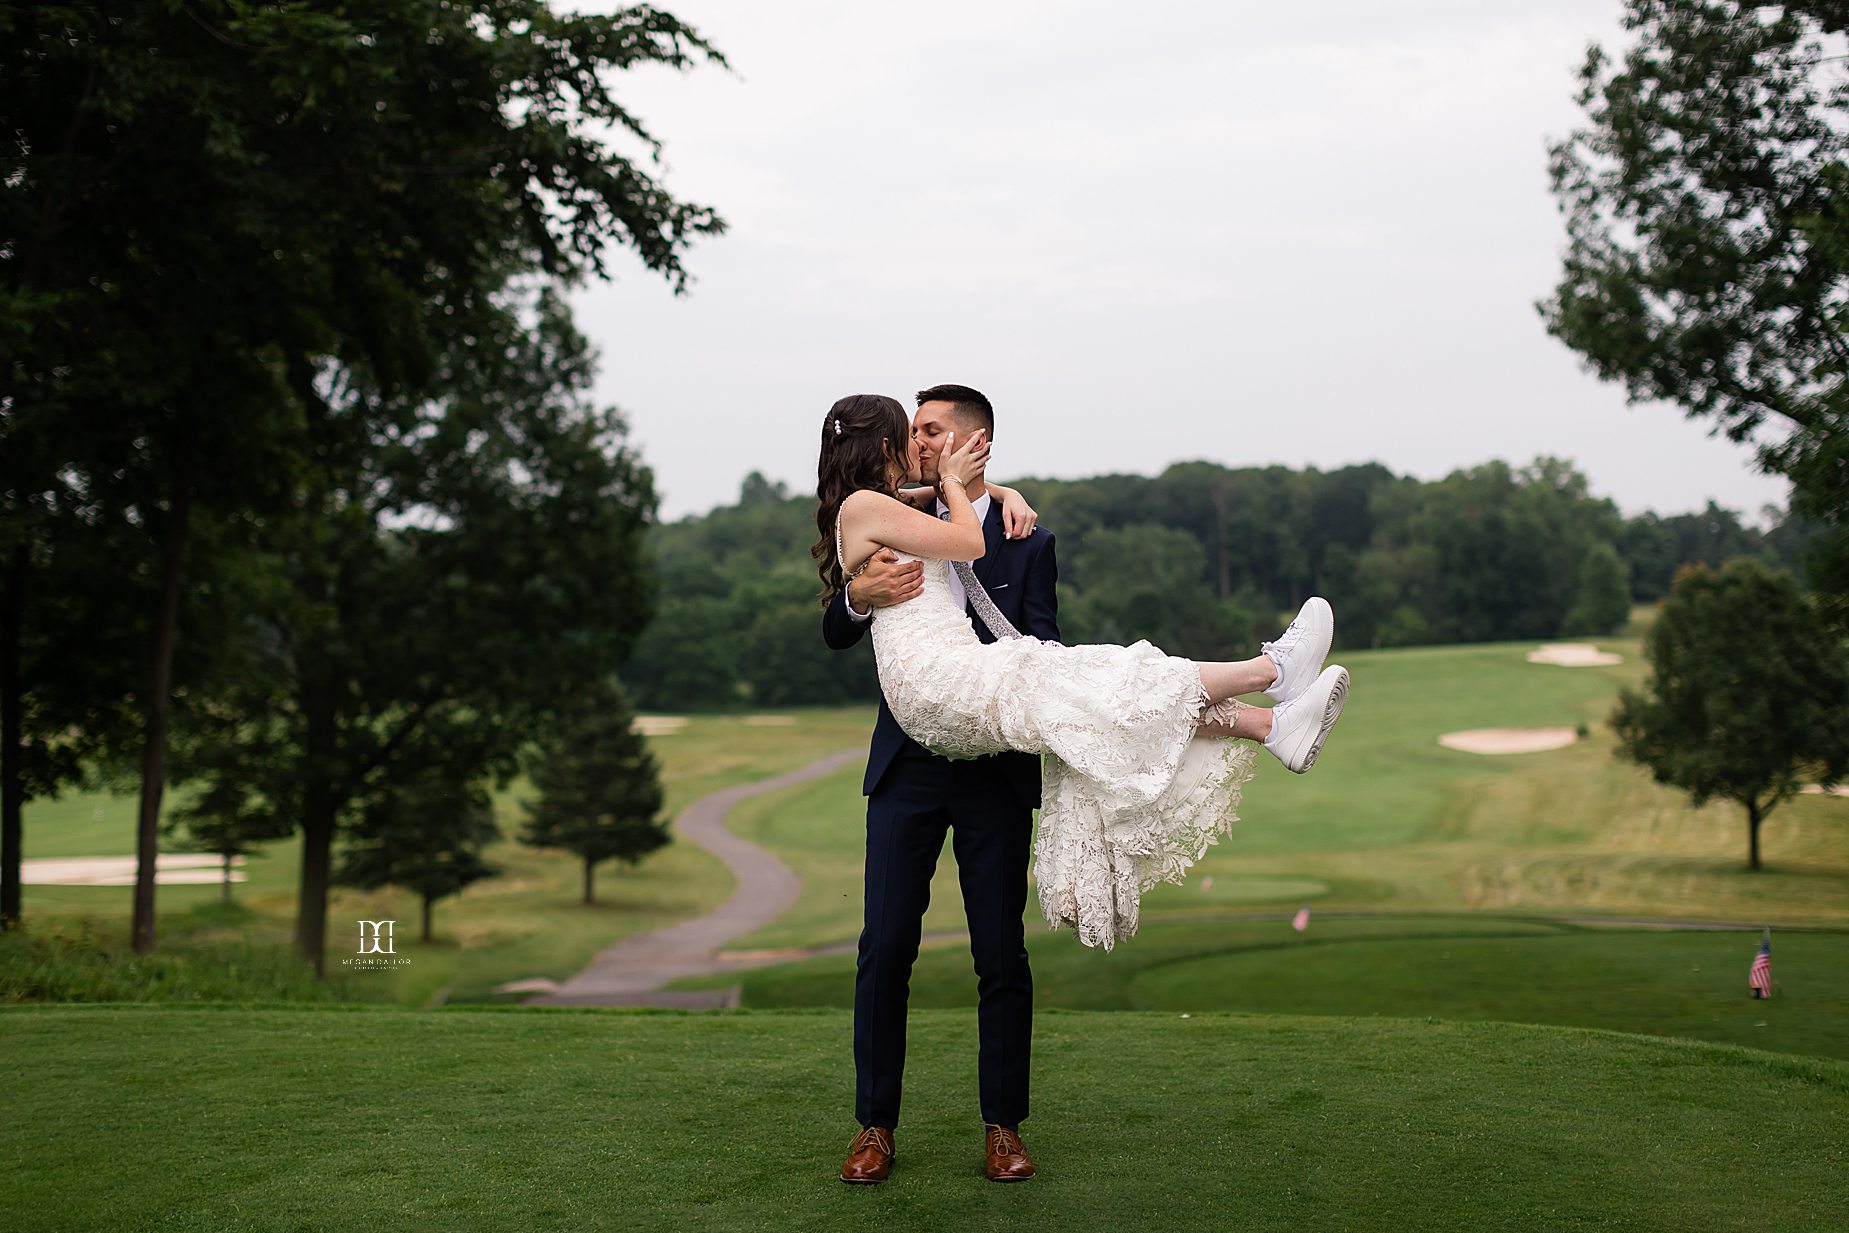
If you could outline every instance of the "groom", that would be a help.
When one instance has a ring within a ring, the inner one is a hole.
[[[933,873],[948,830],[955,853],[978,985],[980,1111],[985,1127],[986,1174],[994,1181],[1023,1181],[1035,1173],[1017,1132],[1027,1114],[1032,988],[1023,924],[1033,811],[1040,802],[1040,759],[1016,752],[956,762],[931,754],[904,734],[882,698],[863,783],[868,808],[863,925],[858,948],[854,1024],[857,1119],[862,1127],[840,1172],[843,1182],[872,1183],[886,1180],[893,1160],[904,1064],[909,983]],[[984,528],[986,548],[972,570],[1011,625],[1027,635],[1058,642],[1053,535],[1039,528],[1020,539],[1005,539],[1001,509],[979,481],[966,488]],[[830,648],[844,650],[862,639],[873,610],[916,597],[922,589],[922,567],[882,550],[824,612],[823,635]],[[913,429],[924,483],[938,483],[937,459],[952,432],[961,441],[980,428],[993,438],[993,410],[987,398],[964,385],[939,385],[918,393]],[[962,583],[950,573],[952,597],[964,600]],[[978,619],[974,625],[985,643],[995,639]]]

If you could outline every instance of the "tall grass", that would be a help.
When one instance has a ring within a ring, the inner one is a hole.
[[[382,1000],[387,986],[359,975],[332,971],[326,980],[317,980],[310,966],[285,945],[255,941],[247,937],[196,937],[167,942],[154,954],[136,954],[119,931],[102,931],[88,916],[69,926],[58,923],[0,933],[0,1005],[34,1002],[327,1003]]]

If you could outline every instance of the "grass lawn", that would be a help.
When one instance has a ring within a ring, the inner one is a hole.
[[[850,1189],[833,1179],[852,1129],[848,1017],[838,1012],[684,1015],[586,1011],[33,1006],[0,1011],[0,1056],[8,1060],[0,1117],[19,1128],[0,1178],[0,1213],[11,1231],[373,1229],[401,1231],[667,1229],[1417,1229],[1818,1230],[1840,1225],[1849,1065],[1734,1048],[1577,1030],[1450,1022],[1219,1015],[1047,1013],[1035,1021],[1033,1115],[1022,1129],[1041,1176],[1003,1187],[981,1179],[970,1016],[938,1012],[913,1015],[907,1101],[892,1181]]]
[[[1294,777],[1265,757],[1247,789],[1240,822],[1180,886],[1160,886],[1144,898],[1144,919],[1156,921],[1314,903],[1319,909],[1634,916],[1849,926],[1849,799],[1805,795],[1782,806],[1764,825],[1765,871],[1747,871],[1745,822],[1736,809],[1719,803],[1698,811],[1633,765],[1617,761],[1603,720],[1620,684],[1642,678],[1636,642],[1612,642],[1627,661],[1615,667],[1569,669],[1526,663],[1527,643],[1345,654],[1354,682],[1342,723],[1311,775]],[[728,819],[736,831],[776,851],[804,879],[804,898],[790,914],[738,943],[741,950],[850,942],[859,930],[864,802],[857,768],[747,802]],[[1482,727],[1575,726],[1589,727],[1589,737],[1567,750],[1487,758],[1445,749],[1435,742],[1445,732]],[[952,858],[946,849],[934,887],[926,930],[960,928],[963,920]]]
[[[1087,951],[1068,935],[1029,930],[1037,1009],[1275,1012],[1302,1015],[1373,1015],[1539,1023],[1673,1036],[1849,1060],[1849,932],[1781,933],[1774,936],[1775,997],[1761,1001],[1749,997],[1745,980],[1760,935],[1713,931],[1654,931],[1576,927],[1532,919],[1462,915],[1369,919],[1316,918],[1301,938],[1281,919],[1153,923],[1109,953]],[[753,1008],[852,1007],[853,955],[830,955],[687,985],[742,984],[744,1006]],[[967,949],[960,941],[923,949],[912,976],[910,1004],[917,1009],[974,1007],[975,983]]]

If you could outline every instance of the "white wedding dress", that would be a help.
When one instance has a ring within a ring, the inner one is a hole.
[[[1053,927],[1072,927],[1083,944],[1108,948],[1136,931],[1140,896],[1160,881],[1177,882],[1233,824],[1244,784],[1253,773],[1258,746],[1247,741],[1195,735],[1202,708],[1201,678],[1193,661],[1167,655],[1149,643],[1068,646],[1025,635],[984,644],[950,590],[950,564],[900,553],[901,560],[924,560],[923,593],[909,601],[874,611],[871,632],[882,691],[899,726],[918,743],[947,758],[972,758],[1011,750],[1043,754],[1042,806],[1033,862],[1041,910]]]

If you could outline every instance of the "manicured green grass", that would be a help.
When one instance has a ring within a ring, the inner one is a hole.
[[[1732,1048],[1571,1030],[1444,1022],[1159,1014],[1044,1013],[1035,1023],[1033,1113],[1022,1129],[1041,1176],[1003,1187],[982,1180],[972,1024],[967,1014],[915,1014],[895,1176],[881,1187],[846,1187],[833,1178],[852,1130],[848,1018],[841,1013],[681,1015],[583,1011],[120,1007],[26,1007],[0,1013],[0,1055],[9,1063],[0,1116],[16,1129],[0,1179],[0,1209],[10,1230],[496,1230],[1152,1229],[1819,1230],[1840,1220],[1849,1066]]]
[[[1319,909],[1617,915],[1849,926],[1849,800],[1806,795],[1782,806],[1763,830],[1768,868],[1755,874],[1745,868],[1745,824],[1730,805],[1692,809],[1684,796],[1654,784],[1640,768],[1616,760],[1603,721],[1620,683],[1641,677],[1636,643],[1614,642],[1627,661],[1617,667],[1568,669],[1527,663],[1533,643],[1347,653],[1354,684],[1342,722],[1313,773],[1299,778],[1262,756],[1235,828],[1179,887],[1160,886],[1143,898],[1144,916],[1153,921],[1315,902]],[[804,899],[790,914],[737,944],[743,949],[846,943],[858,933],[865,807],[856,767],[833,777],[753,800],[732,814],[733,828],[778,852],[804,878]],[[1445,732],[1484,727],[1575,726],[1583,722],[1590,736],[1571,748],[1546,753],[1489,757],[1442,749],[1436,739]],[[934,886],[926,930],[959,928],[962,915],[948,844]]]
[[[1754,1001],[1745,981],[1760,935],[1717,931],[1655,931],[1577,927],[1540,920],[1463,915],[1373,919],[1316,918],[1301,938],[1281,919],[1155,923],[1109,953],[1086,950],[1068,935],[1029,931],[1037,1008],[1267,1012],[1316,1015],[1377,1015],[1528,1022],[1674,1036],[1849,1060],[1849,932],[1781,933],[1774,937],[1775,997]],[[685,984],[692,986],[740,983],[745,1007],[852,1007],[854,957],[842,953]],[[913,1008],[973,1008],[976,992],[968,949],[958,942],[924,948],[911,978]]]

